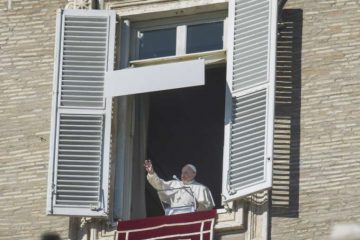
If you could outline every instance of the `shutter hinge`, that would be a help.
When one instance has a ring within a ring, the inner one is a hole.
[[[228,214],[229,213],[232,212],[232,208],[229,204],[228,200],[227,200],[225,195],[223,194],[221,194],[221,197],[224,199],[222,200],[224,208]]]
[[[55,195],[56,193],[56,186],[57,185],[53,184],[52,183],[51,190],[52,195]]]
[[[98,206],[92,205],[90,205],[90,210],[93,211],[100,211],[102,208]]]

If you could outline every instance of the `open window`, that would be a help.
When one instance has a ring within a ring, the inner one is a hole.
[[[126,219],[132,216],[131,209],[145,199],[145,189],[140,189],[143,195],[135,195],[138,187],[141,165],[135,162],[136,157],[141,162],[147,157],[159,159],[159,165],[166,167],[163,177],[169,179],[185,163],[193,160],[199,169],[199,181],[209,186],[214,195],[217,206],[261,190],[271,187],[272,145],[276,25],[276,1],[262,0],[255,2],[251,0],[241,1],[229,0],[229,15],[206,14],[197,18],[175,18],[166,23],[162,20],[144,24],[121,21],[120,48],[122,62],[120,70],[113,70],[116,13],[107,10],[97,11],[64,10],[58,13],[54,73],[54,84],[49,169],[48,214],[88,216],[108,216],[114,211],[113,217]],[[115,177],[114,182],[110,182],[110,153],[116,153]],[[114,98],[118,102],[116,111],[112,106]],[[212,178],[207,164],[211,165],[210,170],[218,177]],[[116,130],[112,132],[114,121],[118,121]],[[113,135],[117,135],[117,141],[112,141]],[[114,184],[114,192],[108,189]],[[163,145],[169,145],[163,152]],[[109,203],[113,205],[113,209],[109,209]]]
[[[151,86],[142,85],[147,88],[134,92],[139,94],[134,97],[136,103],[132,103],[135,108],[134,126],[133,157],[125,160],[125,165],[131,165],[130,169],[138,169],[126,177],[131,179],[133,187],[127,191],[131,199],[131,206],[118,208],[133,210],[127,213],[128,218],[133,218],[163,214],[161,206],[156,192],[147,185],[142,167],[144,159],[151,158],[159,176],[167,180],[171,180],[173,175],[178,175],[181,167],[190,162],[198,167],[197,180],[208,186],[214,194],[217,207],[221,208],[221,196],[223,129],[226,74],[224,35],[224,28],[226,13],[212,15],[206,14],[196,19],[174,18],[150,23],[130,23],[130,47],[122,47],[131,50],[129,63],[131,67],[127,71],[135,71]],[[193,68],[200,57],[204,63],[201,70],[205,72],[205,81],[200,84],[188,84],[189,80],[198,78]],[[129,78],[126,89],[135,83],[134,79]],[[175,83],[177,78],[182,86],[176,87],[168,87]],[[143,73],[144,68],[154,70],[152,73]],[[163,77],[158,81],[160,75],[166,75],[169,70],[169,77]],[[112,84],[111,91],[116,91],[116,84]],[[212,177],[208,173],[210,168],[214,170]],[[121,78],[108,77],[110,81]],[[203,46],[199,43],[207,39]],[[172,63],[175,67],[170,69]],[[179,74],[180,69],[184,70]],[[212,149],[207,148],[211,145]]]
[[[171,180],[173,175],[180,177],[181,168],[188,163],[194,164],[197,168],[198,172],[196,178],[197,181],[207,186],[211,191],[217,208],[221,208],[221,190],[224,124],[224,118],[226,75],[226,64],[222,64],[205,68],[205,85],[203,86],[186,88],[152,93],[148,95],[148,116],[147,153],[148,157],[152,159],[158,175],[164,179]],[[149,184],[146,184],[145,192],[146,212],[146,216],[163,215],[163,211],[156,192]]]

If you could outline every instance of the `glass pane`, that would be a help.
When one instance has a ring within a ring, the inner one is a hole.
[[[143,59],[161,57],[175,55],[176,53],[176,28],[171,28],[169,29],[163,29],[147,31],[140,32],[139,43],[139,59]]]
[[[223,47],[223,22],[216,22],[214,23],[208,23],[204,24],[192,25],[187,27],[187,47],[186,52],[189,53],[201,52],[206,51],[222,49]]]

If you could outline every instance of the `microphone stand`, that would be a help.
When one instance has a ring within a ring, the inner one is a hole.
[[[195,206],[194,206],[196,211],[197,207],[197,202],[194,194],[190,186],[188,187],[186,187],[182,181],[174,174],[173,177],[173,179],[179,181],[183,187],[185,191],[187,191],[193,198]],[[189,188],[191,192],[188,191]]]
[[[176,177],[176,175],[173,175],[173,179],[179,181],[181,186],[182,187],[166,189],[158,190],[158,194],[161,194],[161,192],[172,191],[176,190],[178,191],[182,189],[186,191],[192,198],[192,202],[194,202],[190,205],[186,205],[181,207],[175,207],[170,205],[170,208],[165,207],[164,203],[168,204],[167,202],[160,199],[166,215],[172,215],[175,213],[176,215],[176,209],[186,208],[190,208],[190,212],[189,210],[184,211],[186,212],[181,212],[179,213],[191,212],[196,211],[197,207],[197,202],[195,197],[190,186],[185,186],[183,182]],[[169,209],[173,209],[171,210],[169,212]],[[189,190],[188,188],[190,188],[190,192]]]

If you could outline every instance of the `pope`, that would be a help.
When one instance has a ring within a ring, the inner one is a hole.
[[[197,171],[195,166],[191,164],[187,164],[182,168],[181,175],[181,179],[166,181],[158,177],[153,167],[151,160],[145,160],[144,166],[147,173],[147,179],[150,184],[158,191],[161,202],[162,201],[170,204],[172,208],[175,208],[183,206],[188,206],[193,203],[195,197],[196,205],[196,211],[202,211],[211,209],[215,206],[212,195],[209,189],[205,186],[195,181]],[[182,212],[178,212],[173,214],[184,213]]]

